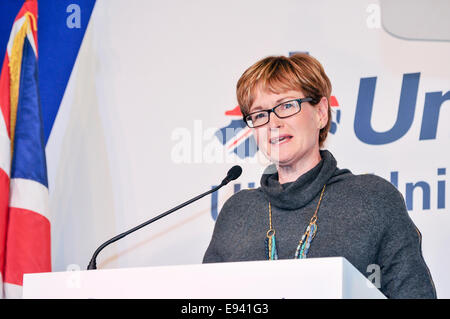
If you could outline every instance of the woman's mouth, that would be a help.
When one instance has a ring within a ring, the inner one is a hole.
[[[287,135],[281,135],[283,136],[274,137],[270,139],[270,144],[274,145],[278,145],[289,141],[292,137],[293,136]]]

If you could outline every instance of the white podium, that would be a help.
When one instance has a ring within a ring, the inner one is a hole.
[[[344,258],[338,257],[328,258],[315,258],[296,260],[259,261],[150,267],[44,273],[24,274],[23,291],[23,298],[100,298],[104,299],[115,298],[186,299],[329,299],[354,298],[386,298],[375,286]]]

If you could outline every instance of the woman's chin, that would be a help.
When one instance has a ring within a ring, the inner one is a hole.
[[[286,157],[275,157],[271,156],[270,159],[270,161],[276,165],[278,167],[284,167],[293,165],[294,162],[292,158]]]

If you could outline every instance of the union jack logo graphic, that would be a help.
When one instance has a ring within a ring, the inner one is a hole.
[[[248,157],[253,157],[257,153],[258,149],[256,142],[252,134],[251,130],[245,123],[242,118],[242,114],[238,105],[233,109],[225,112],[225,115],[232,117],[232,119],[229,125],[218,130],[215,135],[228,151],[235,153],[238,157],[242,159]]]

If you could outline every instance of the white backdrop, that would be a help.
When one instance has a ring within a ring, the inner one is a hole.
[[[450,298],[450,259],[447,248],[450,243],[449,184],[450,153],[449,149],[450,99],[441,103],[435,139],[419,140],[426,93],[439,92],[443,95],[450,90],[450,42],[407,41],[393,37],[376,24],[378,18],[369,8],[377,8],[377,1],[348,0],[344,3],[333,1],[254,0],[244,1],[181,1],[97,0],[90,22],[47,146],[52,230],[53,271],[62,271],[75,264],[85,269],[94,250],[105,240],[171,208],[219,183],[232,165],[240,164],[244,171],[236,186],[229,185],[218,192],[218,210],[237,187],[246,188],[252,182],[258,188],[260,176],[265,164],[259,155],[242,159],[234,154],[227,154],[224,147],[214,135],[217,130],[227,126],[233,118],[224,114],[236,106],[235,85],[243,70],[267,55],[286,55],[295,51],[306,51],[321,61],[333,85],[333,94],[340,104],[334,110],[341,113],[335,134],[330,136],[326,146],[335,156],[341,168],[349,168],[355,173],[374,173],[390,180],[392,172],[398,172],[398,189],[406,196],[407,184],[421,181],[430,186],[429,209],[423,206],[424,199],[421,187],[414,188],[410,214],[423,236],[423,253],[432,274],[440,298]],[[201,263],[213,230],[212,201],[209,196],[106,248],[98,258],[98,268],[109,268]],[[410,130],[389,144],[373,145],[361,141],[355,133],[354,124],[361,78],[377,77],[371,125],[376,132],[389,131],[396,122],[403,76],[410,73],[420,73],[414,116]],[[438,194],[445,204],[443,208],[438,207]]]

